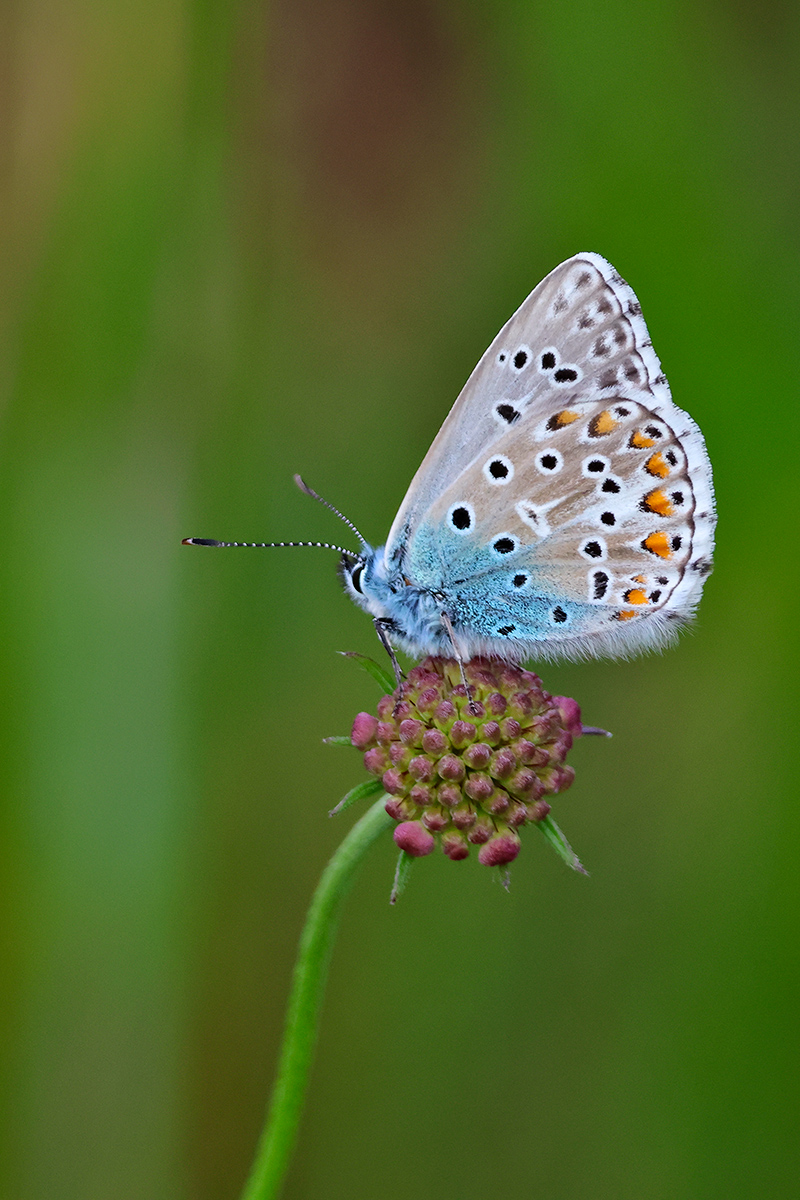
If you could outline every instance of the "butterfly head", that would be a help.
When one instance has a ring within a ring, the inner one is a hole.
[[[340,559],[339,568],[339,575],[345,590],[354,602],[374,617],[385,617],[393,590],[387,579],[384,564],[383,547],[376,550],[365,543],[362,552],[358,555],[345,552]]]

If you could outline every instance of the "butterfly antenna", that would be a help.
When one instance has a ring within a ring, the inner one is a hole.
[[[355,534],[366,548],[367,544],[366,540],[354,524],[346,517],[331,503],[322,497],[308,485],[305,482],[299,474],[294,474],[294,480],[299,489],[307,495],[320,503],[340,518]]]
[[[252,543],[221,541],[201,538],[186,538],[181,540],[183,545],[193,545],[208,546],[220,548],[238,547],[259,548],[303,547],[326,548],[347,556],[356,561],[363,561],[363,556],[344,547],[327,543],[307,541],[302,541],[262,543]]]

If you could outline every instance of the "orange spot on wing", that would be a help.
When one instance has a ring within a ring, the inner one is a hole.
[[[631,610],[623,610],[615,614],[615,619],[622,620],[629,620],[637,615],[635,611]]]
[[[554,418],[555,425],[558,427],[563,427],[572,423],[578,419],[580,413],[570,410],[563,410],[556,414]]]
[[[632,577],[632,581],[644,585],[646,581],[645,576],[641,575],[637,575]]]
[[[641,544],[645,549],[661,558],[670,558],[672,554],[670,543],[666,533],[658,531],[651,534],[643,540]]]
[[[641,431],[637,430],[632,435],[628,444],[634,448],[641,449],[650,448],[656,444],[655,439],[649,437]]]
[[[627,603],[636,605],[645,604],[648,602],[648,598],[645,592],[640,589],[630,589],[625,593],[624,598]]]
[[[649,458],[645,464],[645,470],[652,475],[663,479],[667,477],[669,473],[669,468],[663,456],[660,452],[656,452]]]
[[[665,517],[672,515],[674,511],[672,503],[670,499],[665,492],[660,489],[655,489],[644,497],[643,504],[651,511]]]
[[[592,418],[589,423],[588,430],[590,436],[595,437],[604,436],[612,432],[620,424],[611,414],[609,410],[603,410]]]

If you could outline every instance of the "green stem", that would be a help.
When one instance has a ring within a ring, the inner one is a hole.
[[[278,1196],[294,1147],[312,1060],[327,973],[340,907],[360,863],[371,845],[393,822],[384,809],[383,795],[350,831],[334,854],[324,872],[311,902],[301,937],[294,971],[283,1042],[274,1090],[250,1175],[240,1200],[271,1200]]]

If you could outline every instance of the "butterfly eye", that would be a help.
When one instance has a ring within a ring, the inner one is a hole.
[[[361,584],[364,569],[363,564],[358,564],[351,573],[350,580],[352,586],[356,592],[363,595],[363,590]]]

